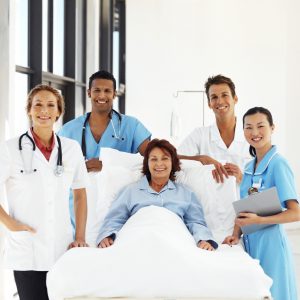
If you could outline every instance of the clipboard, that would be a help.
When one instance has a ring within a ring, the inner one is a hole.
[[[277,214],[283,211],[282,210],[281,204],[279,199],[276,187],[272,187],[272,188],[264,190],[264,191],[249,195],[246,199],[244,199],[233,202],[233,206],[237,216],[241,212],[248,212],[255,213],[260,216],[269,216]],[[249,225],[243,226],[241,228],[243,234],[249,234],[267,227],[274,225],[275,224],[253,224]]]

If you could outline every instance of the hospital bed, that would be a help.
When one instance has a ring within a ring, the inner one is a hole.
[[[269,291],[272,281],[263,271],[258,261],[254,260],[245,253],[240,245],[231,247],[227,245],[220,245],[218,251],[210,252],[197,248],[192,237],[179,217],[166,209],[161,207],[151,206],[142,209],[129,219],[120,232],[113,246],[105,249],[89,248],[79,248],[71,249],[60,258],[48,274],[47,283],[50,300],[80,300],[133,299],[178,299],[183,300],[192,298],[202,300],[208,299],[229,300],[237,299],[262,300],[271,299]],[[193,189],[202,203],[207,222],[217,240],[221,242],[232,230],[234,217],[234,212],[231,204],[237,197],[236,185],[232,178],[226,181],[224,185],[215,184],[211,176],[211,168],[194,162],[185,162],[182,167],[182,171],[177,175],[177,180]],[[102,152],[103,170],[95,181],[99,184],[99,196],[100,202],[98,206],[99,215],[102,219],[111,202],[122,187],[127,184],[138,179],[140,175],[141,158],[136,155],[121,153],[115,150],[109,149]]]

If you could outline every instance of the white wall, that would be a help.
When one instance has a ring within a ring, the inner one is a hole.
[[[287,52],[286,59],[287,89],[286,96],[282,99],[281,104],[286,106],[287,120],[285,133],[287,142],[286,153],[289,160],[296,174],[298,181],[298,191],[300,191],[300,171],[299,148],[299,128],[300,94],[299,90],[300,74],[299,72],[300,68],[300,2],[297,0],[288,0],[287,27]]]
[[[236,84],[239,101],[236,115],[241,116],[249,108],[255,106],[265,106],[271,110],[276,124],[274,141],[291,162],[295,172],[299,191],[300,191],[300,164],[297,159],[298,139],[295,134],[300,103],[297,88],[299,84],[300,50],[300,17],[299,1],[295,0],[284,1],[274,0],[254,0],[250,1],[230,0],[223,1],[213,0],[127,0],[127,101],[126,105],[127,113],[136,116],[143,121],[156,137],[169,137],[171,112],[174,102],[173,93],[177,90],[201,90],[208,76],[221,73],[232,78]],[[190,113],[182,112],[182,136],[193,129],[202,119],[195,120],[201,113],[201,106],[196,107],[196,93],[192,101],[189,97],[182,97],[181,104],[187,107]],[[212,113],[207,109],[206,120],[212,120]]]

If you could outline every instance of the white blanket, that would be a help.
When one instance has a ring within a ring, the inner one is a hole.
[[[177,297],[191,298],[196,297],[218,297],[238,299],[249,298],[258,298],[270,295],[269,290],[272,281],[264,273],[258,262],[252,259],[238,246],[230,247],[222,244],[216,252],[210,252],[197,248],[193,239],[181,219],[176,215],[165,208],[150,206],[142,209],[129,219],[118,235],[114,245],[106,249],[86,248],[77,248],[70,250],[62,256],[48,273],[47,282],[49,296],[51,300],[83,296],[96,297],[141,297],[145,298],[158,297],[168,298]]]

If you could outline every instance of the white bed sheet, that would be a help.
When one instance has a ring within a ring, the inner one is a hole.
[[[86,248],[77,248],[70,250],[61,257],[49,272],[47,278],[47,283],[50,300],[58,300],[75,297],[107,297],[162,298],[201,298],[259,299],[270,295],[269,289],[272,282],[264,273],[258,262],[249,257],[239,246],[230,247],[222,244],[217,251],[213,252],[202,250],[196,247],[194,240],[179,217],[165,208],[150,206],[141,210],[131,217],[119,233],[114,245],[106,249]]]

